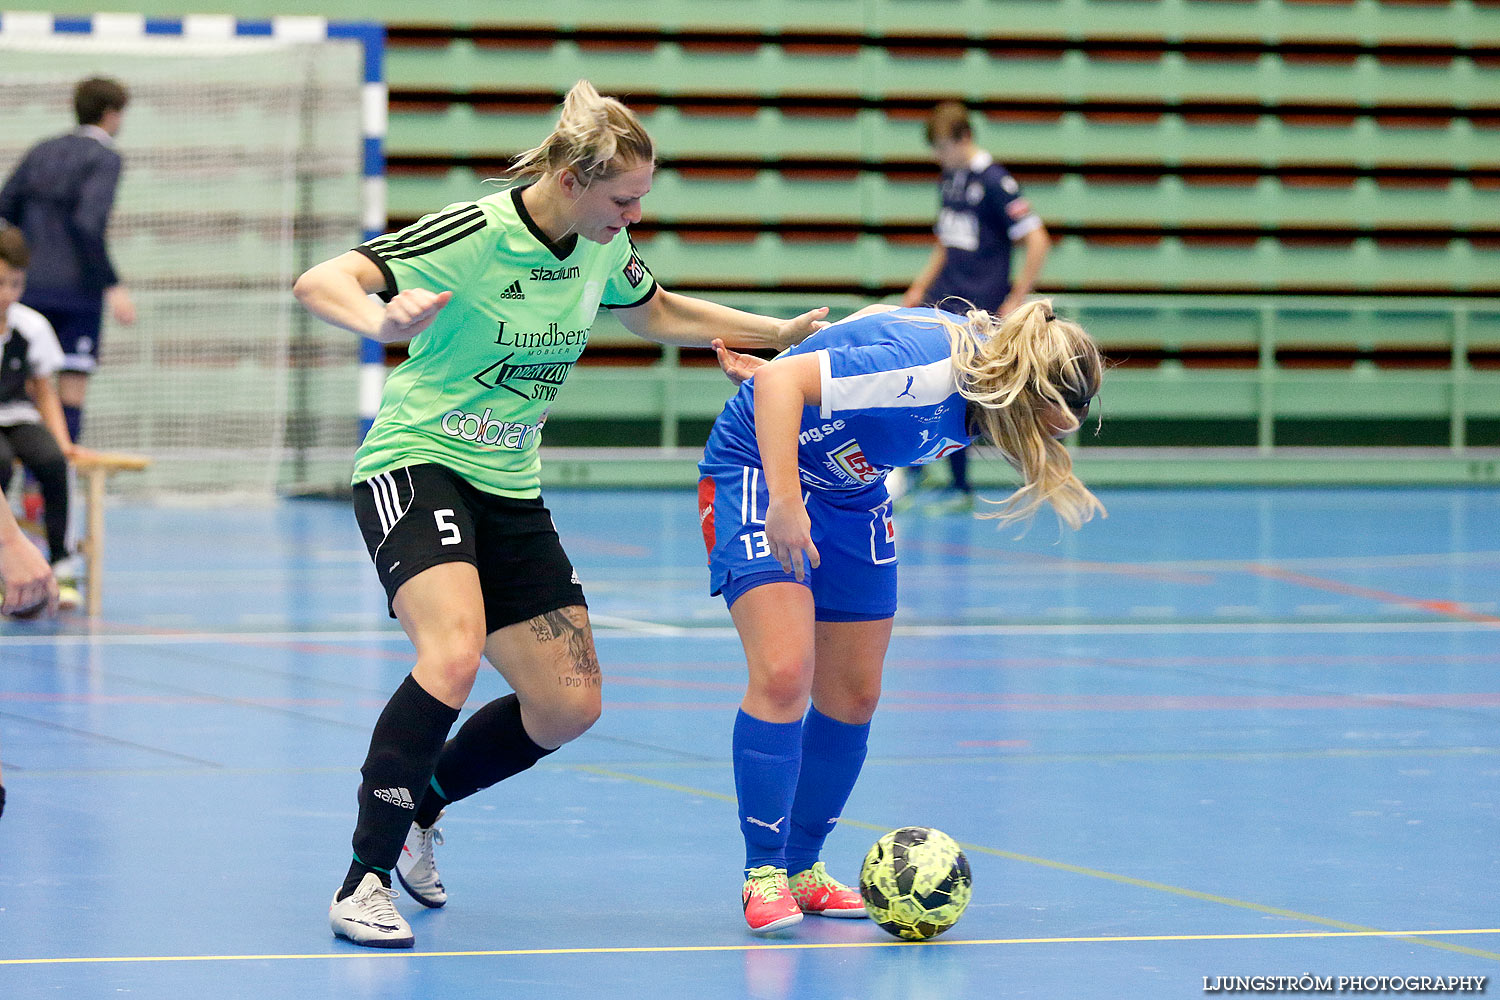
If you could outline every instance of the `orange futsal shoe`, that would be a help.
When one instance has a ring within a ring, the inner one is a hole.
[[[742,894],[745,918],[750,932],[757,934],[766,934],[795,925],[803,919],[803,912],[789,891],[786,870],[766,865],[749,870]]]
[[[828,917],[851,918],[864,918],[868,916],[863,900],[859,891],[837,881],[828,874],[823,863],[819,861],[810,868],[789,878],[789,888],[792,896],[802,912]]]

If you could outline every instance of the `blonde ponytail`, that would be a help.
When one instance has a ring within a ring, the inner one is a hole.
[[[533,178],[571,168],[585,184],[608,179],[623,171],[654,162],[654,147],[651,139],[635,115],[618,100],[601,96],[588,80],[580,80],[566,95],[560,117],[554,130],[542,144],[519,155],[506,174],[515,179]]]
[[[1105,515],[1104,507],[1073,473],[1070,453],[1054,436],[1054,429],[1075,430],[1080,420],[1072,406],[1097,394],[1103,369],[1102,356],[1092,338],[1075,323],[1056,317],[1047,299],[1020,306],[1001,321],[981,310],[969,310],[964,325],[941,320],[951,336],[952,358],[961,395],[970,402],[971,420],[1022,476],[1023,485],[998,505],[1001,510],[982,516],[1024,522],[1033,517],[1043,503],[1050,503],[1062,521],[1075,529],[1096,514]]]

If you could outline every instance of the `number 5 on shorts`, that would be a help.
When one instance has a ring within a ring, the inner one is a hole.
[[[449,519],[456,513],[450,508],[434,510],[435,523],[441,533],[441,544],[445,546],[459,544],[461,540],[460,528]]]

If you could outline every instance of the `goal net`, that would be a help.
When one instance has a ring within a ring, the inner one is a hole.
[[[117,36],[0,30],[0,167],[7,175],[32,142],[73,128],[72,90],[77,80],[101,74],[124,82],[131,98],[117,143],[125,164],[109,229],[111,256],[137,306],[137,322],[126,328],[106,315],[98,370],[90,380],[82,443],[97,449],[145,453],[153,462],[146,474],[118,477],[111,489],[124,493],[239,499],[346,488],[358,431],[358,338],[307,318],[289,292],[300,270],[358,244],[362,236],[362,46],[356,41],[291,42],[272,38]]]

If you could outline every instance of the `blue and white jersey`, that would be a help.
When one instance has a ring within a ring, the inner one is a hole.
[[[799,440],[799,469],[802,482],[816,491],[857,491],[881,481],[892,468],[925,464],[966,446],[973,440],[967,428],[966,401],[959,395],[947,329],[937,321],[935,308],[900,309],[839,322],[819,331],[781,356],[817,354],[821,373],[821,406],[805,406]],[[759,468],[761,464],[754,428],[753,378],[743,384],[718,418],[705,450],[704,467],[723,463]],[[945,314],[953,322],[963,322],[961,317]]]
[[[984,310],[996,312],[1011,290],[1010,265],[1012,244],[1043,225],[1024,197],[1016,180],[986,152],[980,150],[963,169],[943,173],[940,211],[934,230],[947,255],[943,267],[928,290],[928,302],[938,306],[949,296],[961,298]]]

